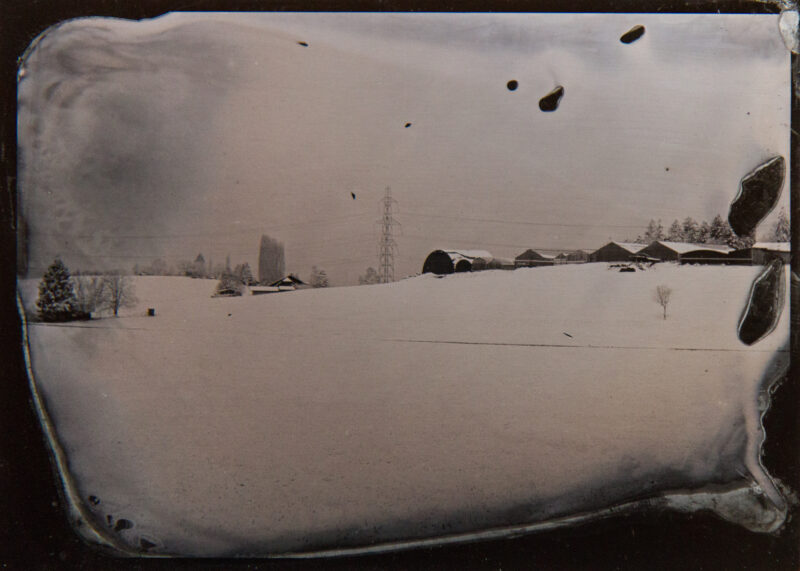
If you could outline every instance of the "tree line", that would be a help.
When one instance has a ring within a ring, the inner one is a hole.
[[[677,219],[665,230],[660,220],[651,219],[644,233],[632,241],[638,243],[650,243],[654,241],[665,241],[725,245],[737,249],[751,247],[756,240],[754,236],[737,236],[731,228],[727,220],[717,214],[710,223],[704,220],[699,223],[691,217],[686,217],[682,222]],[[788,242],[790,238],[790,222],[784,208],[779,211],[778,219],[767,233],[761,237],[763,241],[772,242]]]
[[[117,270],[106,272],[101,275],[81,275],[71,276],[69,270],[59,257],[48,267],[39,284],[39,295],[37,299],[38,318],[47,322],[58,322],[89,319],[96,313],[106,311],[117,317],[121,308],[134,306],[137,302],[132,281],[130,277]]]

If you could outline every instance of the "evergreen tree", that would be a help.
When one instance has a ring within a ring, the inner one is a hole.
[[[712,221],[709,227],[709,235],[707,242],[711,244],[726,244],[732,231],[727,221],[722,219],[721,215],[717,214]]]
[[[646,243],[650,243],[654,241],[661,240],[665,239],[663,226],[660,219],[656,222],[653,218],[648,222],[648,226],[644,235],[643,240]]]
[[[40,317],[44,322],[65,321],[79,317],[76,310],[77,302],[69,271],[60,258],[56,258],[46,271],[39,285],[39,296],[36,304],[39,310]]]
[[[684,238],[683,229],[679,221],[676,219],[671,225],[667,236],[667,240],[675,242],[682,242]]]
[[[191,276],[197,278],[202,278],[206,276],[206,265],[204,256],[200,252],[192,265]]]
[[[285,260],[284,245],[276,240],[262,234],[259,252],[259,260],[258,275],[259,281],[263,284],[269,284],[284,277],[285,271]]]
[[[710,232],[711,228],[709,224],[704,220],[701,224],[696,235],[695,240],[696,243],[707,243],[710,236]]]
[[[778,219],[773,228],[772,234],[769,241],[780,242],[789,242],[791,237],[790,226],[790,221],[784,208],[781,208]]]
[[[690,243],[696,242],[698,237],[699,229],[698,223],[690,217],[684,219],[682,226],[683,234],[683,241]]]

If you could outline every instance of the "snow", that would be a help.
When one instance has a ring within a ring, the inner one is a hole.
[[[660,244],[680,254],[683,254],[689,252],[701,250],[706,250],[727,253],[734,249],[724,245],[676,242],[666,241],[656,241]]]
[[[790,252],[790,242],[755,242],[752,247],[754,249],[762,249],[779,252]]]
[[[632,243],[613,241],[609,243],[615,244],[632,253],[636,253],[646,247],[647,247],[647,244]]]
[[[157,545],[151,552],[207,556],[301,552],[377,545],[482,532],[588,514],[646,496],[680,497],[693,490],[708,494],[707,484],[728,484],[727,489],[762,491],[779,524],[782,500],[759,464],[758,451],[762,438],[759,402],[766,385],[788,362],[788,308],[774,332],[750,348],[737,340],[737,324],[759,267],[662,265],[634,273],[619,273],[600,263],[448,275],[442,279],[428,274],[391,284],[306,290],[270,295],[211,299],[216,281],[166,277],[135,277],[138,306],[119,317],[66,325],[28,324],[31,369],[66,455],[70,478],[94,527],[121,545],[136,548],[141,536]],[[674,290],[666,321],[652,294],[661,283]],[[115,533],[104,524],[107,513],[133,521],[133,528]],[[36,281],[19,284],[25,307],[34,307]],[[723,503],[712,490],[712,501],[691,500],[704,507]],[[101,499],[96,506],[85,501],[90,494]]]

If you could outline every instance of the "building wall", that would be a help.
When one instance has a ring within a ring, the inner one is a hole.
[[[696,263],[701,264],[727,264],[731,263],[731,258],[726,253],[704,250],[699,250],[685,253],[680,255],[679,259],[681,264],[692,264]]]
[[[677,261],[679,258],[679,254],[673,250],[659,243],[653,243],[637,253],[639,254],[657,258],[663,261]]]
[[[616,244],[610,243],[594,252],[590,256],[590,261],[595,262],[608,262],[629,261],[634,254]]]
[[[437,250],[428,255],[424,263],[422,273],[446,274],[450,274],[454,272],[454,268],[452,260],[448,254],[440,250]]]

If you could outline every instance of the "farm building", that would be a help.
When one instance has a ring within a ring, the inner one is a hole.
[[[465,272],[472,271],[474,262],[479,259],[484,260],[477,263],[486,265],[487,261],[492,260],[493,256],[489,252],[481,250],[448,250],[441,249],[432,251],[427,257],[423,265],[422,273],[432,273],[442,275],[457,272]]]
[[[765,265],[772,259],[778,257],[785,263],[790,263],[791,259],[791,251],[789,242],[756,242],[752,247],[737,250],[730,253],[729,256],[734,263],[756,265]]]
[[[567,252],[563,252],[555,256],[555,263],[559,264],[570,263],[583,263],[588,262],[592,250],[580,249]]]
[[[553,265],[556,261],[555,256],[541,253],[531,249],[529,249],[524,252],[515,258],[514,263],[515,267],[533,267],[545,265]]]
[[[250,289],[252,295],[258,295],[270,293],[274,293],[288,291],[294,291],[300,289],[305,289],[311,287],[309,284],[307,284],[292,274],[290,274],[280,279],[275,281],[266,286],[251,286]]]
[[[644,244],[611,241],[607,244],[591,253],[589,256],[589,262],[622,262],[632,260],[633,256],[646,247]]]
[[[495,258],[485,259],[480,257],[474,259],[472,263],[472,267],[471,271],[493,270],[498,269],[507,270],[511,270],[515,269],[515,261],[503,258]]]
[[[637,253],[664,261],[680,261],[684,263],[724,263],[728,260],[727,255],[732,249],[725,245],[688,243],[665,241],[655,241]]]

